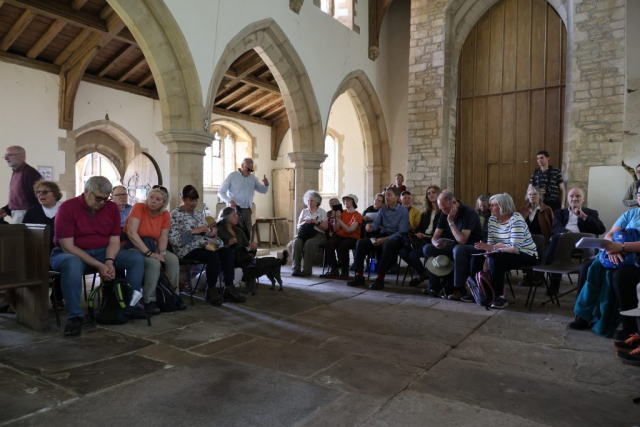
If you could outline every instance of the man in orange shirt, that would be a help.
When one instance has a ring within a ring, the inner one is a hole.
[[[360,213],[356,211],[358,199],[354,194],[349,194],[342,197],[343,206],[337,205],[333,207],[333,214],[335,218],[333,229],[334,233],[330,240],[325,244],[325,261],[329,268],[329,272],[321,277],[334,276],[349,277],[349,252],[354,249],[360,236],[360,226],[362,223],[362,217]],[[341,272],[338,268],[338,263],[336,259],[336,251],[337,253]]]

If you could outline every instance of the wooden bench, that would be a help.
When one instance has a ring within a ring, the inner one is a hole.
[[[18,323],[37,331],[46,331],[49,327],[48,317],[49,287],[49,254],[50,230],[49,226],[32,224],[25,225],[24,224],[0,226],[0,291],[14,291],[17,316]]]

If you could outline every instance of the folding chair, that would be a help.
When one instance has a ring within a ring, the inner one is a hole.
[[[536,234],[532,234],[532,238],[536,246],[537,252],[537,257],[538,263],[530,266],[526,266],[512,269],[505,272],[505,278],[508,284],[512,294],[513,298],[515,298],[515,293],[510,279],[511,275],[511,271],[523,270],[523,272],[530,271],[544,261],[545,249],[546,251],[544,236]]]

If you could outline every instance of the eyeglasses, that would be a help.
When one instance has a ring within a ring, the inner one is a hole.
[[[164,187],[159,185],[155,185],[151,188],[154,189],[158,189],[162,191],[166,194],[168,194],[168,190]]]
[[[120,193],[116,194],[113,194],[112,197],[118,197],[127,196],[127,193]]]
[[[40,194],[45,195],[49,194],[52,191],[48,190],[35,190],[35,194],[38,195]]]
[[[99,197],[94,194],[96,193],[91,192],[94,198],[97,203],[101,203],[106,202],[111,200],[111,198],[110,196],[104,197]]]
[[[19,155],[19,153],[8,153],[10,154],[6,154],[5,153],[4,158],[11,157]]]

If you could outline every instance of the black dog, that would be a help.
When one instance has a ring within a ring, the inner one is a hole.
[[[251,293],[251,295],[255,295],[257,288],[257,281],[261,276],[266,275],[270,280],[272,285],[269,289],[274,291],[276,280],[279,285],[279,291],[283,291],[283,283],[281,277],[281,266],[286,264],[289,254],[287,250],[283,250],[283,259],[279,259],[274,257],[263,257],[255,259],[255,266],[244,269],[244,274],[247,281],[247,291]]]

